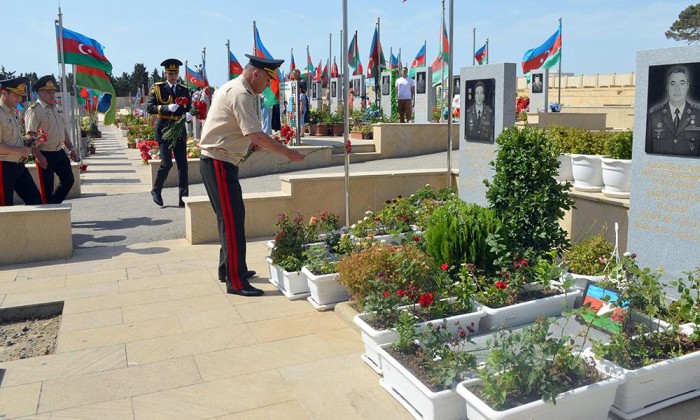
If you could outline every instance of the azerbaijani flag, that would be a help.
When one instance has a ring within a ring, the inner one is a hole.
[[[111,94],[110,108],[105,111],[104,125],[109,125],[114,123],[116,108],[116,96],[114,88],[111,83],[108,75],[103,70],[88,66],[76,65],[75,69],[76,85],[102,92]]]
[[[380,73],[380,69],[383,67],[386,67],[386,60],[382,50],[381,43],[379,39],[379,34],[377,26],[374,31],[368,64],[368,70],[367,77],[375,77],[376,74]]]
[[[534,70],[541,69],[548,69],[560,63],[561,55],[560,53],[562,45],[561,28],[561,23],[556,32],[541,45],[539,47],[526,51],[522,59],[522,69],[524,75]]]
[[[280,70],[276,69],[276,79],[270,81],[270,86],[263,91],[263,94],[266,98],[267,103],[274,104],[279,104],[280,90],[279,84],[282,77]],[[262,42],[260,38],[259,32],[256,25],[254,32],[254,49],[257,57],[261,57],[269,59],[273,59],[273,58]],[[274,94],[274,98],[270,97]]]
[[[185,70],[186,72],[186,83],[191,87],[205,87],[207,86],[206,82],[202,76],[202,75],[186,66]]]
[[[113,68],[112,65],[105,56],[101,44],[95,40],[87,37],[76,32],[64,28],[62,28],[63,34],[63,43],[64,63],[93,67],[111,73]],[[56,23],[56,35],[59,58],[59,62],[61,62],[60,55],[60,36],[61,28]]]
[[[313,81],[321,81],[322,75],[321,70],[322,72],[322,61],[319,61],[319,65],[317,66],[316,67],[314,71]]]
[[[242,74],[243,69],[240,63],[232,52],[229,51],[229,80],[235,79],[237,77]]]
[[[476,51],[474,57],[476,61],[479,65],[485,64],[487,55],[488,53],[486,48],[486,44],[484,44],[480,49]]]
[[[449,40],[447,34],[445,23],[443,18],[441,33],[441,50],[436,58],[431,65],[432,71],[432,84],[434,86],[442,82],[450,73],[448,65],[449,63]]]
[[[315,68],[313,64],[312,60],[308,51],[308,48],[307,50],[307,65],[305,69],[306,71],[306,73],[313,73],[315,72]]]
[[[426,58],[426,43],[424,43],[424,44],[417,54],[416,56],[412,62],[411,67],[409,71],[409,76],[413,77],[415,73],[415,68],[425,66]]]
[[[363,74],[362,65],[360,60],[358,44],[357,39],[357,33],[355,33],[348,50],[348,65],[354,69],[353,75]]]
[[[331,77],[334,78],[338,78],[340,75],[338,66],[336,62],[336,58],[334,55],[333,65],[332,63],[331,72]]]
[[[289,73],[290,75],[293,74],[296,68],[295,61],[293,54],[294,53],[291,53],[290,68]]]
[[[396,69],[398,66],[399,61],[397,56],[395,56],[392,52],[390,55],[390,66],[389,64],[390,69]]]

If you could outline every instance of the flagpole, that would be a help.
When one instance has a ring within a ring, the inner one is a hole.
[[[72,110],[71,114],[73,115],[73,134],[76,141],[72,143],[76,151],[76,157],[79,162],[82,158],[82,155],[80,154],[82,151],[82,147],[80,139],[80,127],[81,127],[79,115],[79,111],[77,101],[77,94],[74,99],[71,99]],[[77,88],[77,78],[76,73],[75,66],[73,66],[73,82],[74,90],[78,89]],[[69,97],[70,100],[70,94]]]
[[[62,13],[59,5],[58,14],[59,36],[59,52],[61,68],[61,92],[62,100],[67,100],[66,104],[69,103],[68,96],[66,73],[65,67],[64,48],[63,26],[62,23]],[[68,113],[64,112],[64,123],[66,127],[71,126]],[[75,148],[75,145],[80,143],[80,141],[71,141]],[[78,147],[78,152],[81,152],[80,147]],[[72,140],[76,140],[75,136]]]
[[[378,17],[376,25],[377,29],[377,38],[374,45],[375,53],[377,57],[377,62],[373,63],[376,70],[377,71],[373,71],[374,80],[375,80],[375,104],[380,106],[379,74],[381,73],[380,58],[381,60],[381,52],[379,49],[381,44],[380,39],[380,17]]]
[[[349,190],[350,186],[349,167],[349,155],[347,146],[349,139],[349,107],[348,100],[349,94],[349,79],[348,75],[349,69],[347,55],[348,44],[347,35],[348,26],[347,7],[347,0],[343,0],[342,5],[343,13],[342,50],[346,56],[345,60],[343,60],[343,88],[344,110],[343,125],[344,123],[344,137],[345,153],[344,168],[345,176],[344,180],[345,192],[345,225],[350,226]]]
[[[488,64],[489,60],[490,51],[489,50],[489,39],[487,36],[486,43],[486,64]]]
[[[561,106],[561,78],[562,72],[561,70],[562,54],[561,52],[562,48],[560,44],[559,52],[560,58],[559,57],[558,72],[558,98],[557,102],[559,106],[560,108]],[[562,25],[562,19],[560,16],[559,20],[560,28],[560,33],[559,35],[562,39],[562,44],[563,46]]]
[[[453,51],[454,43],[452,42],[453,38],[454,22],[454,0],[450,0],[449,11],[450,20],[449,25],[449,46],[448,69],[450,69],[448,84],[448,105],[447,148],[447,186],[449,189],[452,185],[451,168],[452,135],[452,97],[454,90],[454,80],[452,76],[453,56]]]
[[[476,57],[475,59],[476,50],[475,45],[476,47],[476,27],[474,27],[473,30],[473,48],[472,61],[472,65],[475,66],[476,64]]]
[[[230,66],[231,68],[230,61],[230,39],[227,39],[226,48],[227,46],[227,56],[226,60],[228,64],[228,80],[231,80],[231,71]]]
[[[443,41],[443,34],[445,30],[444,24],[445,22],[445,0],[442,0],[442,19],[439,38],[440,53],[442,66],[441,70],[442,74],[441,87],[441,92],[445,93],[445,66],[444,55],[443,46],[444,48]],[[447,100],[449,101],[452,99],[448,97]],[[449,85],[448,87],[448,95],[449,93]],[[449,121],[449,114],[448,119]]]
[[[331,61],[332,53],[332,33],[329,33],[329,52],[327,68],[327,97],[329,110],[330,110],[331,98],[331,81],[332,65]]]

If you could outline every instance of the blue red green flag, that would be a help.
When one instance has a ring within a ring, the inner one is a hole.
[[[93,67],[104,71],[108,73],[112,72],[113,66],[105,56],[102,45],[95,40],[73,31],[67,29],[63,26],[63,47],[64,63]],[[58,46],[59,62],[61,62],[60,51],[61,28],[57,23],[55,26],[57,45]]]

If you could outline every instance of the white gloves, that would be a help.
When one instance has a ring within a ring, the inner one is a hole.
[[[190,122],[192,121],[193,117],[188,111],[185,115],[186,117],[186,122]]]
[[[172,112],[176,112],[179,108],[179,105],[177,104],[168,104],[167,107],[168,111]]]

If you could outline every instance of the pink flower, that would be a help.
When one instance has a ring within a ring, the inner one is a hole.
[[[421,306],[426,308],[430,306],[434,303],[434,298],[432,293],[424,293],[426,294],[421,295],[418,302]]]
[[[444,262],[441,266],[442,271],[444,272],[448,271],[449,267],[449,264],[445,263]]]
[[[391,294],[387,291],[383,291],[385,292],[383,294],[384,298],[388,298],[390,295]]]

